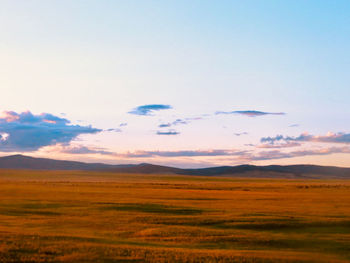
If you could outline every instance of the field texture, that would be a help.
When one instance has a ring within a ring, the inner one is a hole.
[[[244,179],[174,176],[161,175],[157,176],[85,172],[29,171],[14,171],[0,170],[0,262],[350,262],[350,180],[304,180]]]

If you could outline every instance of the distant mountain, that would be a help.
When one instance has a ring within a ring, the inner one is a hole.
[[[282,166],[278,165],[260,166],[249,165],[229,166],[224,166],[207,168],[193,169],[185,169],[149,164],[146,163],[134,165],[114,165],[99,163],[89,163],[70,161],[56,160],[44,158],[37,158],[21,155],[11,155],[13,156],[0,157],[0,169],[23,169],[46,170],[84,170],[105,171],[127,173],[156,174],[175,174],[182,175],[205,176],[220,176],[262,178],[327,178],[350,179],[350,168],[344,168],[328,166],[306,165],[294,165]]]

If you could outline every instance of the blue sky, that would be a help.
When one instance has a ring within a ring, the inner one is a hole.
[[[0,151],[4,156],[12,152],[55,158],[116,163],[129,163],[148,162],[187,167],[196,167],[247,163],[264,164],[311,163],[329,165],[350,166],[349,132],[350,62],[350,1],[105,1],[80,1],[0,0],[0,111],[4,112],[0,120]],[[46,113],[66,121],[48,122]],[[282,134],[282,140],[267,141],[262,138],[273,138]],[[41,141],[28,148],[28,140]],[[34,116],[36,121],[28,122],[28,116]]]

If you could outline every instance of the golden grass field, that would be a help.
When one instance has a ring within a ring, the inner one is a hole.
[[[65,171],[20,171],[0,170],[0,262],[350,262],[350,180],[314,180],[248,179],[160,175],[142,175]]]

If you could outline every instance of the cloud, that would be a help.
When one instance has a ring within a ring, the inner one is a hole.
[[[189,150],[187,151],[137,151],[133,153],[127,153],[122,155],[123,157],[136,158],[162,157],[205,157],[222,156],[226,156],[241,155],[246,153],[245,151],[223,150]]]
[[[228,112],[222,111],[218,111],[215,113],[216,115],[223,114],[238,114],[250,117],[255,117],[267,115],[284,115],[287,113],[279,112],[275,112],[277,113],[271,112],[265,112],[252,110],[249,110],[245,111],[234,111]]]
[[[190,121],[203,120],[205,116],[206,117],[211,116],[208,114],[203,114],[199,117],[191,117],[185,118],[186,121]]]
[[[287,143],[277,144],[262,144],[257,146],[257,148],[287,148],[301,146],[301,144],[297,142],[285,142]]]
[[[150,105],[146,105],[138,106],[131,111],[127,113],[138,115],[145,116],[152,116],[152,113],[155,111],[163,110],[172,109],[172,106],[168,105],[160,104],[151,104]]]
[[[105,131],[110,132],[122,132],[122,130],[118,128],[108,128],[110,129],[106,129]]]
[[[189,124],[189,121],[185,121],[188,119],[186,117],[186,120],[182,119],[177,119],[174,121],[170,123],[165,123],[161,124],[157,127],[162,128],[163,128],[179,125],[184,125]]]
[[[97,129],[90,126],[70,125],[70,121],[64,118],[61,118],[48,113],[44,113],[37,115],[32,114],[30,111],[19,113],[11,111],[6,111],[0,118],[0,131],[1,135],[0,146],[0,151],[5,152],[10,152],[14,151],[23,152],[28,152],[35,151],[42,147],[52,145],[59,143],[67,144],[82,134],[94,134],[102,131],[101,129]]]
[[[119,128],[110,128],[103,131],[112,132],[118,132],[118,133],[123,131]],[[128,125],[128,123],[121,123],[117,126],[120,127],[124,127]]]
[[[167,131],[157,131],[157,135],[176,135],[180,134],[180,132],[173,130],[169,130]]]
[[[177,119],[171,124],[174,125],[185,125],[189,123],[188,121],[181,119]]]
[[[244,132],[240,133],[234,133],[234,135],[239,136],[244,135],[248,135],[248,133],[247,132]]]
[[[167,123],[159,124],[161,125],[157,126],[161,128],[174,126],[181,125],[185,125],[189,124],[193,121],[201,120],[204,118],[202,117],[190,117],[188,118],[180,119],[176,119],[175,121]]]
[[[324,148],[312,150],[301,150],[289,152],[282,152],[278,150],[269,151],[261,152],[255,155],[250,156],[249,159],[254,161],[261,160],[266,160],[279,159],[290,158],[307,156],[322,155],[328,155],[336,153],[350,153],[350,147],[331,147],[329,148]]]
[[[335,147],[325,148],[306,150],[301,150],[288,152],[284,152],[280,150],[275,150],[258,152],[222,149],[204,150],[191,150],[169,151],[139,151],[117,154],[115,156],[126,158],[153,158],[162,157],[166,158],[179,157],[232,157],[228,160],[234,161],[239,163],[255,161],[272,160],[276,159],[293,158],[298,157],[320,155],[328,155],[338,153],[350,153],[350,147],[343,146],[345,147]]]
[[[108,155],[112,155],[115,153],[108,151],[107,151],[102,148],[92,148],[84,146],[70,146],[66,147],[62,147],[64,148],[60,151],[64,153],[75,154],[97,154]]]
[[[274,137],[264,137],[260,139],[260,142],[263,143],[269,143],[274,144],[276,142],[283,140],[285,140],[283,135],[277,135]]]
[[[172,124],[170,123],[163,123],[165,124],[161,124],[157,127],[161,128],[164,128],[171,127]]]
[[[230,157],[232,161],[240,163],[246,162],[270,160],[290,158],[319,155],[328,155],[338,153],[350,153],[350,147],[335,147],[316,149],[285,152],[278,150],[264,151],[255,153],[251,151],[228,150],[223,149],[203,150],[191,150],[169,151],[139,151],[123,153],[116,153],[108,151],[102,148],[92,148],[84,146],[77,146],[71,147],[64,147],[61,152],[73,154],[97,154],[108,155],[120,158],[157,158],[164,157],[162,158],[201,157]]]
[[[342,143],[346,144],[350,143],[350,134],[342,133],[329,133],[323,136],[321,136],[309,135],[308,133],[304,133],[296,137],[292,137],[288,136],[278,135],[274,137],[264,137],[259,140],[263,143],[275,144],[277,142],[288,142],[292,141],[297,142],[310,142],[331,143]]]
[[[141,158],[164,157],[204,157],[227,156],[239,156],[244,155],[248,152],[243,151],[215,149],[211,150],[197,150],[163,151],[139,151],[123,153],[117,153],[108,151],[104,148],[100,148],[81,146],[61,146],[58,149],[60,152],[74,154],[96,154],[109,155],[121,158]]]
[[[299,127],[301,125],[297,124],[293,124],[291,125],[287,126],[289,127]]]

